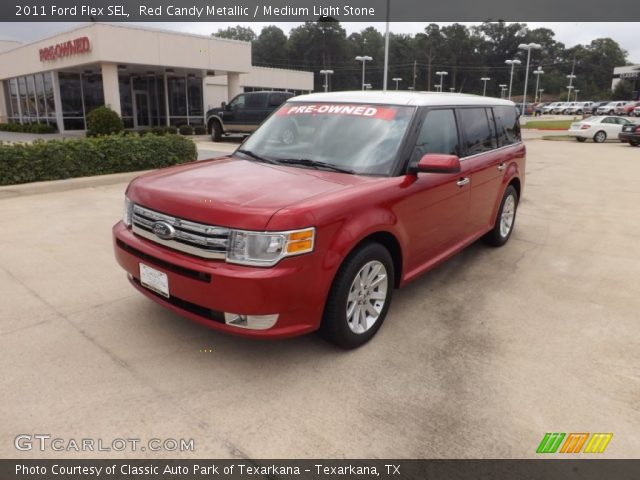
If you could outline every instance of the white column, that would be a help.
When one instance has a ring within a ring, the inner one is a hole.
[[[105,105],[121,115],[121,104],[119,86],[117,64],[101,64],[103,89]]]
[[[5,81],[0,80],[0,123],[8,123],[8,105],[6,105],[6,94],[9,93],[5,91]]]
[[[52,74],[52,85],[54,97],[54,102],[56,117],[56,122],[60,133],[64,133],[63,115],[62,104],[60,90],[60,86],[58,72],[54,71]]]
[[[240,81],[239,77],[240,73],[228,72],[227,75],[227,83],[228,97],[227,102],[240,93],[241,93]]]

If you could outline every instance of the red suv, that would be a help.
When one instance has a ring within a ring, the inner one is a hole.
[[[396,92],[341,92],[301,96],[289,99],[229,157],[168,168],[138,177],[127,188],[123,220],[113,227],[115,254],[120,265],[128,272],[131,283],[146,296],[182,316],[212,328],[259,338],[283,338],[319,330],[323,337],[351,349],[369,341],[381,327],[391,303],[393,292],[480,238],[497,247],[507,242],[513,230],[516,212],[524,187],[525,155],[515,105],[509,101],[459,94]]]

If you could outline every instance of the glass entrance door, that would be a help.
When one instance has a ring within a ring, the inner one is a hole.
[[[149,94],[145,91],[134,91],[134,100],[133,104],[134,108],[134,128],[142,128],[151,126],[151,116]]]

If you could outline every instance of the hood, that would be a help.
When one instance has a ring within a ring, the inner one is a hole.
[[[153,210],[201,223],[250,230],[264,230],[271,217],[280,209],[297,204],[318,195],[327,195],[344,189],[353,184],[368,181],[366,177],[302,168],[273,165],[229,157],[223,159],[204,161],[164,169],[138,177],[129,186],[127,194],[131,200]]]

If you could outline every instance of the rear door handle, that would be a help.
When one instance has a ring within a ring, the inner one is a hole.
[[[467,177],[462,177],[464,178],[460,178],[457,182],[458,187],[462,187],[470,182],[470,179]]]
[[[500,171],[503,171],[506,167],[504,162],[502,163],[500,163],[497,168],[499,172]]]

